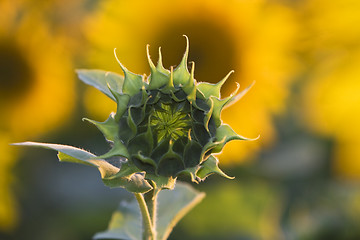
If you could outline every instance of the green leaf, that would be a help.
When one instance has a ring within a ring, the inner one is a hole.
[[[183,86],[183,91],[187,94],[187,98],[190,103],[195,102],[196,98],[197,90],[196,85],[196,81],[194,77],[195,65],[194,61],[193,63],[192,61],[192,66],[191,71],[190,78],[188,82],[188,83]]]
[[[165,85],[170,81],[169,77],[168,72],[163,70],[163,68],[161,68],[162,64],[161,62],[160,64],[160,68],[155,67],[155,66],[150,57],[149,50],[149,45],[147,45],[147,55],[150,68],[151,72],[151,74],[149,78],[149,89],[152,90],[159,89]],[[161,61],[161,53],[159,49],[159,61]]]
[[[147,179],[151,181],[154,188],[155,189],[161,190],[164,189],[174,189],[176,181],[176,178],[171,177],[167,177],[153,174],[147,173],[145,177]]]
[[[126,68],[122,65],[120,64],[125,76],[124,80],[123,89],[122,87],[123,93],[128,94],[131,96],[132,96],[139,92],[144,86],[143,76],[131,72]]]
[[[172,146],[173,145],[170,145],[168,150],[161,158],[158,164],[158,167],[156,172],[157,174],[169,177],[172,176],[176,176],[177,173],[184,169],[184,164],[180,155],[173,151]]]
[[[104,122],[100,122],[92,120],[87,118],[83,118],[83,120],[85,120],[95,125],[103,134],[108,141],[112,141],[113,143],[117,138],[118,140],[119,125],[115,120],[115,118],[114,113],[111,113],[108,119]]]
[[[197,175],[201,180],[205,180],[206,177],[214,173],[229,179],[234,179],[234,177],[231,177],[225,174],[218,166],[219,161],[218,160],[217,158],[211,155],[210,155],[208,159],[202,163],[201,167],[197,173]]]
[[[239,100],[254,86],[255,82],[255,81],[245,89],[239,93],[237,94],[235,93],[231,95],[229,100],[224,107],[224,109],[229,107],[234,104]]]
[[[113,214],[108,227],[108,230],[103,232],[97,233],[93,238],[94,240],[103,239],[108,239],[131,240],[142,240],[142,229],[141,216],[138,204],[135,199],[130,202],[122,201],[117,210]]]
[[[204,95],[205,99],[211,98],[209,97],[213,96],[217,98],[220,98],[220,91],[222,86],[226,81],[228,78],[234,71],[230,71],[222,80],[215,84],[213,84],[206,82],[202,82],[198,83],[197,88],[197,89]]]
[[[205,111],[204,125],[207,131],[210,133],[209,126],[209,122],[213,112],[214,106],[213,100],[212,102],[210,97],[210,99],[209,103],[210,108],[206,113]]]
[[[105,185],[112,188],[121,187],[125,188],[127,191],[135,193],[145,193],[151,190],[153,188],[152,187],[144,177],[144,174],[140,173],[136,173],[129,176],[123,177],[115,177],[103,178],[103,181]]]
[[[224,99],[220,99],[216,97],[212,96],[211,96],[208,101],[211,102],[211,106],[213,106],[213,109],[212,116],[214,120],[216,126],[220,126],[222,122],[221,117],[221,112],[226,104],[231,100],[231,97],[229,97]]]
[[[216,96],[214,97],[220,98],[220,88],[217,84],[213,84],[206,82],[201,82],[196,86],[198,90],[202,93],[205,98],[206,99],[207,99],[211,96]]]
[[[82,164],[95,167],[99,170],[102,179],[105,185],[111,187],[122,187],[126,189],[131,192],[143,193],[148,191],[152,189],[152,186],[146,181],[142,173],[133,174],[129,174],[131,175],[118,177],[121,169],[112,165],[103,159],[99,159],[96,155],[81,149],[75,147],[57,144],[38,143],[32,142],[26,142],[22,143],[17,143],[12,145],[26,146],[37,147],[49,149],[54,150],[59,152],[58,157],[61,162],[69,162]]]
[[[158,71],[166,75],[166,76],[170,76],[170,71],[164,68],[162,61],[162,58],[161,47],[159,47],[158,52],[159,56],[158,58],[157,67],[156,65],[157,71]]]
[[[130,107],[126,110],[128,111],[127,122],[127,123],[131,130],[133,135],[135,136],[137,131],[137,126],[135,122],[135,120],[133,116],[134,114],[135,116],[135,112],[131,110],[135,108],[134,107]]]
[[[214,148],[212,152],[215,153],[216,153],[220,152],[226,143],[233,140],[245,140],[250,141],[258,139],[259,138],[252,139],[241,136],[234,132],[234,131],[230,126],[226,124],[223,124],[217,128],[216,133],[216,138],[220,143],[219,145]]]
[[[140,171],[136,166],[128,161],[121,164],[121,166],[120,171],[113,175],[103,179],[104,184],[109,187],[113,188],[121,186],[130,192],[141,193],[145,193],[151,190],[153,188],[152,187],[148,181],[144,178],[145,173]]]
[[[159,240],[166,240],[170,234],[173,228],[181,219],[185,215],[205,197],[204,193],[199,192],[191,187],[191,185],[179,182],[178,182],[173,190],[163,190],[158,195],[158,211],[157,232]],[[139,207],[135,199],[130,202],[121,202],[117,210],[113,215],[109,225],[108,230],[97,234],[93,238],[97,240],[103,239],[141,240],[142,236],[141,219]]]
[[[125,112],[126,112],[127,107],[130,100],[130,96],[126,94],[119,93],[115,91],[109,87],[109,89],[114,97],[117,104],[117,109],[116,113],[115,118],[116,121],[120,121],[119,120],[124,113]]]
[[[185,52],[182,59],[180,63],[176,68],[173,73],[173,80],[175,85],[183,85],[183,86],[188,84],[190,80],[190,76],[191,77],[187,67],[188,56],[189,50],[189,41],[187,36],[185,34],[184,36],[186,39],[186,43],[187,43]]]
[[[186,145],[184,151],[184,162],[185,168],[192,168],[198,165],[202,159],[201,160],[202,150],[202,146],[196,141],[190,140]]]
[[[111,158],[109,157],[119,156],[124,157],[128,159],[130,158],[129,152],[128,151],[124,144],[119,140],[117,140],[114,142],[114,146],[106,153],[100,156],[96,157],[96,158],[100,159]]]
[[[113,95],[109,89],[108,84],[111,88],[111,89],[117,92],[122,92],[123,82],[124,84],[124,78],[121,76],[115,73],[101,70],[95,70],[79,69],[75,71],[78,75],[79,79],[83,81],[83,82],[96,88],[113,100],[116,101],[115,97]]]
[[[37,147],[54,150],[59,152],[59,160],[65,162],[70,162],[83,164],[95,167],[98,167],[103,177],[109,176],[114,174],[118,172],[120,169],[114,166],[102,159],[93,159],[97,156],[93,154],[82,149],[70,146],[57,144],[40,143],[32,142],[25,142],[21,143],[16,143],[12,145],[26,146]]]
[[[196,190],[189,184],[178,182],[173,190],[164,190],[159,193],[158,200],[158,212],[157,231],[159,240],[166,240],[170,234],[175,225],[194,207],[205,197],[205,193],[200,192]]]
[[[218,146],[222,145],[225,141],[226,139],[224,138],[220,141],[210,141],[202,148],[201,159],[201,164],[205,159],[206,161],[206,154],[208,154],[212,152],[211,150]]]
[[[171,92],[175,91],[174,83],[173,78],[174,76],[173,67],[171,66],[169,79],[164,87],[161,88],[160,91],[165,94],[171,94]]]
[[[142,162],[142,163],[152,165],[150,166],[156,167],[156,164],[152,158],[142,155],[140,149],[137,154],[133,154],[133,160],[134,158],[137,159]],[[137,145],[136,147],[138,147]]]
[[[180,172],[179,175],[189,176],[192,182],[199,184],[197,183],[199,183],[198,178],[196,175],[197,171],[199,170],[200,166],[196,166],[192,168],[187,168]]]

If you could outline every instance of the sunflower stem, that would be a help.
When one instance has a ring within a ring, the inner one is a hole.
[[[157,215],[157,198],[159,191],[159,190],[155,188],[150,191],[144,194],[144,198],[148,208],[151,220],[152,226],[154,230],[154,239],[156,239],[157,235],[156,227]]]
[[[152,221],[150,214],[149,209],[147,205],[143,194],[139,193],[134,193],[134,194],[139,205],[141,214],[142,215],[142,219],[143,225],[142,223],[143,229],[143,240],[156,240],[156,230],[153,226]]]

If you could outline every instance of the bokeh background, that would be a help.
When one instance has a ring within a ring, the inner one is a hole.
[[[190,38],[190,61],[196,61],[195,77],[199,81],[218,82],[231,70],[236,70],[224,86],[223,96],[229,95],[238,81],[243,89],[255,81],[255,85],[245,97],[223,113],[223,119],[240,134],[249,137],[262,136],[256,142],[230,142],[219,157],[222,169],[237,179],[229,180],[214,176],[194,187],[207,193],[206,199],[178,224],[170,239],[314,240],[360,240],[360,69],[360,2],[356,0],[197,0],[154,1],[132,0],[0,0],[0,239],[74,240],[89,239],[95,233],[106,229],[108,221],[120,200],[130,199],[131,195],[120,189],[108,189],[101,183],[97,170],[75,165],[58,163],[54,152],[14,147],[8,143],[28,140],[69,144],[84,148],[98,154],[106,152],[108,147],[100,133],[80,118],[87,117],[103,121],[116,105],[94,89],[89,88],[76,79],[74,68],[98,68],[121,73],[113,55],[113,49],[117,48],[118,57],[129,70],[141,74],[149,74],[144,46],[149,43],[151,56],[156,61],[158,47],[162,47],[164,65],[168,68],[179,63],[185,48],[184,33]]]

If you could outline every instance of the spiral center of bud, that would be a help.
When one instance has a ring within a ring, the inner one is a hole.
[[[181,112],[181,110],[176,110],[172,105],[166,104],[161,103],[161,109],[155,110],[150,119],[150,124],[152,128],[156,133],[158,142],[166,138],[169,138],[175,141],[176,140],[183,136],[186,136],[191,126],[191,120],[190,116],[186,113]]]

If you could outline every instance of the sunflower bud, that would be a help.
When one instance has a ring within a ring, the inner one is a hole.
[[[224,99],[220,99],[220,91],[221,87],[229,76],[231,72],[222,80],[216,84],[202,82],[198,84],[194,78],[194,69],[195,65],[192,61],[191,73],[188,71],[187,64],[189,44],[187,39],[186,50],[181,62],[176,68],[168,70],[163,67],[159,48],[159,60],[156,67],[150,58],[149,51],[149,46],[147,46],[147,55],[151,72],[150,77],[135,74],[129,71],[119,62],[125,76],[121,83],[113,84],[108,84],[112,97],[117,103],[117,114],[112,114],[106,122],[101,123],[90,120],[102,131],[107,139],[113,143],[113,147],[110,151],[99,158],[107,158],[118,156],[126,158],[129,164],[137,167],[140,171],[144,171],[150,180],[155,176],[170,177],[175,179],[179,174],[189,174],[193,181],[201,180],[213,172],[229,178],[218,167],[218,160],[212,153],[219,153],[227,142],[234,140],[247,140],[237,134],[227,125],[222,123],[220,116],[222,109],[237,98],[238,87],[232,95]],[[85,72],[79,71],[80,79],[84,79]]]
[[[176,178],[182,174],[190,176],[193,182],[204,180],[209,174],[216,173],[227,178],[231,178],[221,171],[218,166],[218,160],[213,154],[221,152],[225,144],[232,140],[250,140],[235,133],[228,124],[223,124],[220,117],[222,109],[243,96],[249,88],[238,94],[239,85],[232,95],[221,99],[220,89],[232,72],[216,84],[202,82],[198,83],[194,78],[194,69],[195,65],[192,61],[190,73],[187,67],[189,44],[186,36],[187,44],[185,53],[180,64],[174,69],[167,70],[163,67],[160,49],[158,62],[156,67],[149,56],[149,46],[147,46],[147,55],[151,73],[149,77],[132,73],[118,61],[124,73],[124,77],[115,73],[98,70],[77,70],[79,78],[84,82],[97,88],[117,103],[116,113],[111,113],[108,119],[104,122],[84,119],[94,124],[111,144],[112,148],[106,153],[100,156],[96,156],[84,150],[68,146],[61,145],[26,142],[17,145],[22,145],[48,148],[58,151],[60,161],[68,161],[98,167],[105,185],[112,187],[123,187],[132,192],[146,192],[152,189],[173,188]],[[108,158],[120,160],[120,167],[110,164]]]

